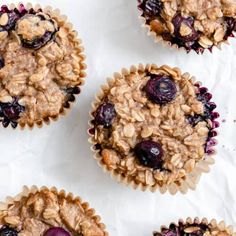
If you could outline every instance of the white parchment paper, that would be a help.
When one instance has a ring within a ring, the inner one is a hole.
[[[236,227],[236,94],[236,39],[230,39],[230,45],[223,46],[222,51],[214,50],[212,55],[208,52],[201,56],[193,53],[178,52],[154,43],[140,26],[136,4],[136,0],[38,0],[31,3],[39,3],[44,6],[49,5],[60,9],[64,14],[68,16],[83,40],[87,56],[88,72],[86,83],[71,112],[57,122],[39,129],[35,128],[33,131],[23,130],[25,131],[0,128],[0,199],[4,200],[7,195],[14,195],[21,191],[22,185],[38,185],[57,186],[80,196],[94,207],[101,216],[111,236],[149,236],[154,229],[159,229],[160,225],[169,223],[183,217],[194,216],[222,219]],[[221,125],[219,137],[218,154],[216,158],[216,163],[211,169],[211,173],[203,175],[196,191],[184,195],[178,194],[174,196],[145,192],[136,191],[114,182],[109,176],[104,174],[92,157],[90,146],[87,141],[88,137],[86,132],[90,105],[99,86],[105,82],[106,78],[123,67],[141,63],[148,63],[167,64],[180,67],[183,72],[187,71],[194,75],[208,87],[214,96],[214,100],[218,105],[218,110],[221,114],[221,120],[226,120]],[[12,1],[1,1],[1,5]]]

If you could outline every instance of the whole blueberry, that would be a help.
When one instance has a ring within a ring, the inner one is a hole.
[[[143,4],[143,7],[144,15],[148,17],[148,18],[152,18],[157,16],[160,15],[161,11],[163,8],[163,4],[161,0],[145,0]]]
[[[95,113],[95,121],[96,125],[103,125],[105,127],[109,127],[112,123],[116,115],[115,108],[113,104],[108,102],[104,102],[106,103],[101,104],[97,109]]]
[[[0,230],[0,236],[17,236],[18,234],[18,232],[14,229],[11,228],[7,226],[3,226]]]
[[[147,83],[144,89],[149,99],[158,104],[165,104],[170,102],[175,98],[177,91],[176,85],[172,79],[164,75],[151,75],[151,78]]]
[[[155,169],[160,169],[162,168],[163,160],[162,161],[163,154],[163,150],[160,144],[151,140],[146,140],[139,143],[135,146],[134,152],[140,163],[141,164],[144,166],[146,166]]]
[[[51,228],[44,233],[44,236],[71,236],[71,234],[67,231],[64,229],[60,227],[54,227],[52,228]]]
[[[195,41],[199,38],[199,34],[198,33],[194,28],[194,19],[193,17],[189,17],[185,18],[186,17],[181,16],[181,14],[176,14],[174,18],[172,19],[172,23],[174,26],[174,33],[176,37],[186,44],[187,47],[191,47],[194,42]],[[191,33],[185,36],[182,36],[180,33],[181,26],[182,24],[187,26],[191,31]]]

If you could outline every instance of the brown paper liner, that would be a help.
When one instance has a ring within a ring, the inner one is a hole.
[[[163,38],[161,35],[157,35],[157,34],[155,31],[151,30],[151,28],[149,24],[147,24],[147,22],[146,18],[142,16],[142,10],[139,10],[139,18],[141,22],[141,27],[145,29],[147,33],[148,36],[152,37],[155,43],[160,43],[165,47],[169,48],[173,48],[176,50],[180,51],[184,51],[187,53],[191,52],[189,51],[187,51],[186,48],[182,47],[179,47],[179,45],[171,43],[171,42],[164,39]],[[228,40],[225,40],[221,42],[220,41],[218,45],[213,45],[210,49],[206,48],[203,48],[203,50],[201,53],[202,54],[207,50],[208,50],[212,53],[214,48],[221,50],[222,45],[226,44],[229,45],[229,44]],[[192,50],[190,51],[194,51],[196,50]],[[195,52],[198,54],[200,54],[199,53]],[[138,3],[139,5],[139,0]]]
[[[28,10],[32,8],[37,11],[39,9],[43,9],[41,10],[45,13],[49,13],[57,22],[59,26],[63,26],[67,29],[68,33],[71,37],[75,46],[75,48],[81,60],[80,61],[80,69],[81,67],[80,76],[80,84],[77,86],[80,90],[80,87],[84,85],[84,79],[87,75],[85,71],[87,67],[85,63],[86,56],[82,53],[84,53],[84,48],[82,45],[82,41],[78,36],[78,32],[73,29],[73,25],[69,22],[67,20],[67,16],[61,14],[59,9],[54,9],[50,6],[45,6],[47,7],[43,8],[38,4],[34,5],[34,6],[30,3],[24,4],[24,6],[27,10]],[[61,109],[59,114],[56,116],[47,117],[33,122],[32,123],[28,123],[20,122],[18,119],[18,125],[22,130],[27,127],[32,130],[36,125],[39,129],[40,128],[45,124],[45,125],[49,125],[52,121],[57,121],[60,116],[64,116],[67,115],[76,99],[76,94],[72,94],[71,99],[68,100]],[[19,8],[21,4],[20,3],[16,5],[14,3],[7,5],[10,9]]]
[[[172,223],[169,225],[173,224],[177,226],[181,223],[186,224],[186,223],[190,224],[197,223],[195,224],[200,224],[202,223],[208,225],[210,224],[213,227],[211,228],[216,228],[220,230],[221,231],[226,231],[229,235],[236,236],[236,233],[234,231],[233,226],[229,225],[228,227],[224,221],[217,222],[215,219],[213,219],[210,221],[209,221],[205,218],[201,219],[201,220],[197,217],[194,218],[188,217],[185,221],[181,219],[180,218],[179,223]],[[167,229],[170,227],[162,226],[161,229]],[[158,233],[160,233],[161,232],[155,231],[154,230],[153,234]]]
[[[129,70],[124,68],[122,69],[121,73],[114,73],[113,78],[108,78],[106,84],[102,85],[99,92],[95,95],[95,99],[92,103],[92,109],[90,115],[89,128],[87,132],[89,136],[88,142],[92,144],[91,149],[94,155],[94,159],[97,160],[98,164],[103,170],[105,173],[109,173],[113,179],[128,186],[130,186],[134,189],[139,189],[143,191],[148,190],[152,192],[158,191],[163,194],[168,192],[172,195],[174,195],[178,192],[185,194],[190,190],[188,189],[195,190],[198,183],[202,174],[210,172],[210,165],[213,165],[215,162],[213,157],[216,151],[213,147],[213,153],[209,155],[210,154],[205,154],[204,158],[198,162],[192,172],[186,175],[186,180],[181,180],[179,185],[173,183],[169,185],[159,186],[157,183],[153,186],[148,186],[141,183],[138,184],[134,181],[130,180],[114,170],[110,170],[107,165],[103,163],[101,155],[100,156],[99,151],[94,148],[97,143],[94,138],[94,135],[89,132],[95,127],[92,123],[93,117],[93,113],[101,102],[104,95],[104,91],[108,90],[109,88],[113,86],[115,79],[125,75],[131,74],[129,73],[134,72],[140,71],[144,73],[145,69],[158,68],[158,66],[154,64],[146,64],[148,65],[139,64],[138,67],[132,65]],[[185,73],[181,76],[185,76],[191,80],[196,84],[202,84],[196,81],[195,77],[190,77],[189,73]],[[172,68],[176,71],[181,74],[180,68]],[[161,67],[165,66],[171,69],[170,67],[164,65]]]
[[[49,188],[44,186],[40,188],[36,186],[29,187],[25,186],[24,185],[22,192],[17,195],[18,196],[12,197],[7,197],[5,201],[6,202],[0,202],[0,212],[8,209],[9,205],[14,204],[12,203],[20,202],[23,197],[27,197],[31,194],[35,194],[36,193],[44,190],[48,190],[54,193],[59,196],[63,197],[71,201],[76,200],[76,203],[81,205],[85,212],[89,213],[90,218],[93,219],[97,226],[103,231],[104,235],[105,236],[109,236],[108,232],[105,231],[106,227],[105,224],[101,223],[101,218],[98,214],[97,216],[95,210],[92,208],[90,208],[89,203],[85,202],[84,203],[80,197],[76,197],[71,193],[66,193],[64,189],[59,191],[56,187],[53,187]]]

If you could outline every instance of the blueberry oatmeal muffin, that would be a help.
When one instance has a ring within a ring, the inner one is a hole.
[[[194,189],[201,172],[208,171],[208,164],[214,160],[209,156],[215,152],[213,146],[217,144],[214,138],[217,134],[215,130],[220,124],[215,120],[220,116],[215,110],[216,104],[211,101],[212,96],[205,87],[201,87],[188,73],[182,74],[178,68],[171,68],[167,66],[145,65],[139,65],[138,67],[132,66],[130,70],[123,69],[122,74],[114,73],[114,79],[109,80],[108,84],[103,86],[94,103],[91,114],[92,118],[89,131],[91,142],[95,151],[95,157],[103,168],[120,181],[131,185],[135,188],[139,187],[143,190],[149,189],[154,192],[158,188],[162,193],[168,190],[173,194],[179,191],[186,192],[188,188]]]
[[[70,106],[70,102],[75,100],[74,94],[80,94],[80,87],[83,83],[83,77],[85,77],[85,72],[84,55],[82,54],[83,48],[79,39],[77,39],[77,33],[72,28],[71,24],[66,22],[66,17],[60,16],[58,11],[54,11],[50,8],[41,9],[40,7],[33,8],[30,4],[25,7],[22,4],[17,7],[15,6],[8,7],[3,5],[0,10],[0,121],[4,127],[10,125],[14,128],[19,124],[22,128],[26,125],[31,127],[35,124],[41,126],[44,122],[48,123],[50,118],[55,119],[66,111]]]
[[[168,227],[163,226],[160,232],[155,232],[154,231],[153,236],[234,236],[236,235],[233,231],[233,227],[231,226],[226,226],[224,222],[222,221],[218,224],[214,219],[210,221],[210,224],[207,219],[204,219],[200,221],[197,217],[193,220],[189,217],[186,221],[186,222],[182,220],[179,221],[178,224],[173,223]]]
[[[0,209],[0,235],[3,236],[75,236],[106,236],[109,234],[105,230],[105,225],[100,222],[100,217],[96,215],[94,209],[90,209],[88,203],[82,202],[79,197],[74,198],[72,194],[66,194],[63,190],[59,192],[56,188],[49,189],[45,187],[40,189],[34,187],[29,189],[25,187],[24,191],[19,195],[17,197],[7,201]]]
[[[185,48],[188,52],[192,50],[196,51],[198,53],[203,53],[205,49],[212,50],[213,46],[220,46],[221,43],[227,41],[228,37],[233,36],[233,33],[236,29],[236,4],[235,0],[159,0],[138,0],[139,8],[141,11],[141,17],[144,21],[144,25],[148,27],[150,34],[155,36],[157,41],[163,41],[170,45],[180,48]]]

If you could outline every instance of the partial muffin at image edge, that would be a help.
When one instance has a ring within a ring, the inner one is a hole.
[[[130,70],[123,69],[121,73],[115,73],[113,78],[109,79],[107,84],[103,85],[92,105],[90,127],[88,131],[95,158],[104,171],[110,173],[113,178],[136,189],[155,191],[159,189],[162,194],[168,191],[173,194],[179,191],[185,193],[190,189],[195,189],[201,173],[209,171],[209,165],[214,163],[212,156],[215,152],[214,147],[217,143],[216,139],[217,133],[215,129],[219,127],[219,123],[215,120],[220,116],[215,110],[216,104],[211,101],[212,96],[208,90],[187,73],[182,74],[178,68],[171,68],[165,65],[160,67],[153,64],[143,65],[131,66]]]
[[[214,219],[213,218],[210,222],[205,218],[201,220],[197,217],[192,220],[193,219],[188,217],[186,221],[182,220],[179,220],[178,224],[172,223],[168,226],[170,227],[162,226],[160,231],[153,232],[153,236],[217,236],[235,236],[236,234],[232,226],[227,226],[224,221],[219,222],[219,223]]]
[[[64,115],[71,108],[71,103],[75,101],[75,95],[80,94],[80,87],[84,82],[85,72],[86,66],[84,62],[85,58],[81,42],[71,24],[67,22],[67,17],[60,14],[58,9],[54,10],[50,7],[43,8],[39,5],[33,6],[30,4],[25,5],[21,4],[17,5],[2,6],[0,10],[0,121],[4,127],[11,126],[15,128],[19,125],[22,129],[26,126],[32,127],[36,125],[40,127],[44,124],[49,124],[51,120],[56,120],[60,115]]]
[[[83,201],[78,197],[74,197],[72,193],[66,194],[64,190],[59,191],[54,187],[49,189],[45,187],[39,188],[35,186],[29,188],[25,186],[21,193],[17,196],[12,198],[8,197],[6,201],[0,205],[0,235],[3,236],[31,235],[38,236],[60,236],[76,236],[80,235],[87,236],[108,236],[108,234],[105,230],[105,225],[100,222],[101,218],[95,214],[95,210],[89,207],[88,203]]]
[[[234,37],[234,31],[236,31],[236,3],[234,0],[222,1],[214,0],[210,1],[204,0],[197,1],[193,0],[184,0],[180,2],[176,0],[171,1],[165,0],[138,0],[138,7],[140,11],[143,26],[148,29],[148,34],[154,37],[156,42],[162,41],[166,45],[176,48],[182,48],[189,52],[193,50],[198,53],[202,53],[207,49],[212,52],[213,47],[220,47],[223,42],[227,42],[229,37]]]

